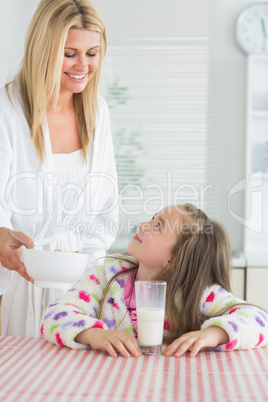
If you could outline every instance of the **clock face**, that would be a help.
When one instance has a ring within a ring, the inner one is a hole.
[[[236,29],[236,38],[239,46],[244,53],[249,54],[268,54],[268,3],[257,3],[244,9],[240,14],[237,20]]]

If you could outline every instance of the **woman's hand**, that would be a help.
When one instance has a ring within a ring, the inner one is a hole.
[[[195,356],[203,348],[209,347],[214,347],[220,344],[224,344],[229,341],[229,337],[225,330],[216,326],[212,326],[202,330],[190,332],[183,335],[170,344],[162,353],[162,354],[166,356],[170,356],[174,354],[175,357],[179,357],[187,351],[190,351],[190,355],[191,357]]]
[[[22,245],[7,232],[11,229],[1,227],[0,230],[0,261],[2,266],[10,270],[13,270],[17,272],[25,279],[33,283],[34,283],[33,279],[26,273],[25,265],[21,262],[22,249]],[[16,236],[28,244],[32,248],[34,247],[34,243],[32,239],[23,233],[22,232],[12,231]]]
[[[138,357],[142,354],[141,353],[138,343],[135,337],[130,335],[123,331],[111,330],[106,330],[99,328],[90,328],[83,331],[76,336],[75,341],[84,344],[89,345],[96,350],[100,349],[104,349],[113,357],[117,357],[116,350],[122,354],[122,356],[127,358],[131,356]]]

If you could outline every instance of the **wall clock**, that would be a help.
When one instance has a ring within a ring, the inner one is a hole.
[[[236,24],[236,39],[239,46],[242,51],[246,54],[268,54],[268,2],[261,3],[256,3],[249,6],[243,9],[239,15]]]

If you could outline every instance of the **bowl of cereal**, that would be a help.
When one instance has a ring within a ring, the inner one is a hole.
[[[29,249],[23,248],[22,257],[22,261],[25,266],[27,274],[34,280],[36,286],[47,288],[54,288],[67,289],[71,287],[72,283],[81,277],[87,267],[89,255],[87,253],[77,252],[68,252],[59,250],[49,251],[51,250]]]

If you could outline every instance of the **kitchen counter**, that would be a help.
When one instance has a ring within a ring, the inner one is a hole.
[[[234,253],[233,257],[232,258],[231,266],[234,268],[246,268],[247,264],[247,261],[243,253]]]

